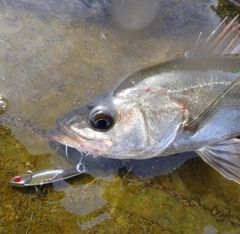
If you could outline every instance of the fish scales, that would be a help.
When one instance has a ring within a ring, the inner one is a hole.
[[[172,97],[182,101],[187,107],[193,118],[198,115],[212,102],[221,95],[224,90],[240,75],[240,60],[235,58],[233,59],[227,58],[229,59],[218,59],[213,61],[205,62],[201,60],[185,61],[185,60],[167,64],[166,67],[162,66],[156,67],[155,71],[151,69],[151,71],[147,71],[146,77],[144,82],[150,87],[157,87],[166,90],[167,94]],[[234,69],[230,68],[234,67]]]

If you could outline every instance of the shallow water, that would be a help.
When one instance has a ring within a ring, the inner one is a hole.
[[[69,168],[78,164],[79,154],[75,150],[69,149],[67,161],[64,148],[48,141],[46,137],[47,130],[53,127],[57,117],[97,96],[120,81],[132,72],[146,66],[182,55],[186,49],[197,37],[199,32],[209,33],[221,21],[216,12],[222,17],[227,14],[234,16],[233,7],[235,2],[199,0],[194,2],[190,0],[175,1],[153,0],[149,1],[125,0],[112,1],[108,0],[30,1],[26,0],[10,1],[0,0],[0,95],[8,101],[8,108],[0,113],[0,124],[7,127],[0,127],[0,150],[1,164],[0,233],[210,233],[240,233],[240,200],[239,196],[240,186],[234,182],[228,181],[204,163],[193,153],[143,161],[123,161],[89,157],[84,160],[89,172],[75,178],[42,187],[38,198],[34,188],[13,188],[7,184],[12,177],[30,170],[35,171],[48,168]],[[182,165],[188,158],[193,159]]]

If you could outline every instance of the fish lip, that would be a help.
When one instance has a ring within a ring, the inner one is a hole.
[[[64,136],[65,136],[72,140],[72,141],[74,145],[74,141],[76,146],[78,145],[79,146],[84,142],[88,141],[89,139],[82,137],[84,136],[79,136],[78,134],[74,134],[74,132],[68,127],[62,123],[58,120],[56,121],[57,129],[58,130],[59,130],[61,135]],[[49,133],[50,138],[54,140],[55,141],[57,141],[56,138],[53,137],[51,133]],[[59,142],[59,143],[64,144],[63,142]],[[70,146],[72,145],[67,145]],[[72,147],[74,147],[73,145]]]
[[[112,144],[111,140],[107,139],[94,139],[96,138],[90,139],[86,138],[78,134],[73,131],[67,126],[62,123],[58,120],[56,122],[57,128],[49,130],[48,134],[51,140],[55,141],[61,144],[69,146],[77,149],[78,151],[86,153],[89,152],[95,156],[100,155],[106,155],[107,151],[111,148]],[[54,132],[59,131],[58,135],[52,133],[52,131]],[[61,140],[61,136],[65,137],[65,141],[63,137]]]
[[[79,141],[77,137],[77,139],[75,139],[67,134],[66,132],[59,128],[52,128],[54,129],[50,129],[48,132],[49,139],[55,142],[57,142],[63,145],[68,146],[73,148],[77,148],[79,150],[82,143],[82,141]],[[83,151],[82,149],[81,151]]]
[[[62,124],[58,119],[56,122],[56,124],[58,128],[59,129],[60,129],[62,133],[63,133],[72,139],[73,137],[77,137],[77,138],[79,137],[74,134],[73,133],[70,129],[70,127],[69,129],[66,125]]]

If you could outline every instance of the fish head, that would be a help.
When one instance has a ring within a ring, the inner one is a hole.
[[[126,159],[143,159],[157,156],[169,146],[175,138],[177,133],[183,122],[183,118],[185,112],[182,105],[177,102],[164,93],[150,90],[141,85],[137,85],[123,90],[118,91],[114,90],[108,93],[104,98],[100,97],[79,108],[74,110],[59,118],[56,122],[58,129],[53,129],[49,131],[50,138],[60,143],[77,149],[82,152],[88,152],[95,156],[103,156],[111,158]]]

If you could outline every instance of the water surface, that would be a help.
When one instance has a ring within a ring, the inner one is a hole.
[[[210,233],[240,233],[240,186],[234,182],[228,181],[204,163],[193,153],[143,161],[123,161],[89,157],[84,160],[89,172],[75,178],[42,187],[38,198],[34,188],[13,188],[7,184],[12,177],[30,170],[35,171],[48,168],[71,168],[79,162],[79,153],[69,148],[67,161],[64,147],[48,142],[46,135],[47,130],[53,127],[57,118],[72,109],[85,103],[119,82],[132,72],[146,66],[181,56],[188,47],[197,37],[201,30],[206,35],[213,30],[226,14],[234,16],[238,10],[236,2],[202,0],[197,1],[135,0],[101,1],[95,0],[43,1],[13,0],[8,1],[0,0],[0,96],[7,100],[8,108],[0,113],[0,150],[1,164],[0,233]],[[186,160],[191,159],[183,165]]]

